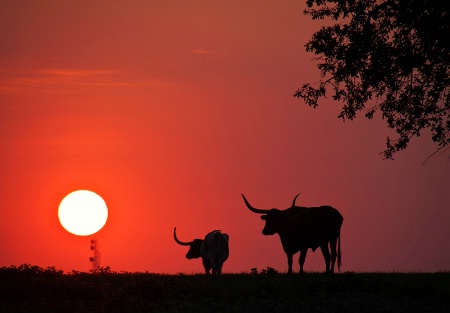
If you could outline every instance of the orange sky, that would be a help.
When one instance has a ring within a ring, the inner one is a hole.
[[[420,166],[434,148],[426,134],[411,144],[409,149],[396,155],[395,161],[383,160],[380,153],[390,132],[378,115],[372,122],[361,116],[354,122],[344,123],[337,118],[341,104],[326,99],[316,111],[291,96],[300,85],[319,78],[312,55],[305,52],[304,45],[324,21],[312,21],[302,13],[305,1],[162,1],[25,1],[0,1],[0,135],[0,266],[30,264],[85,271],[90,268],[89,239],[98,238],[102,257],[101,264],[117,271],[144,271],[166,273],[203,272],[201,261],[185,259],[186,249],[173,242],[172,231],[176,225],[180,240],[201,238],[209,231],[219,228],[230,235],[230,255],[223,272],[247,272],[254,267],[287,271],[286,257],[277,236],[266,237],[261,234],[264,222],[246,208],[239,194],[244,193],[252,205],[261,208],[287,208],[299,191],[298,204],[309,206],[328,204],[338,208],[344,217],[342,232],[343,271],[429,271],[450,270],[450,226],[449,166],[446,156],[437,156]],[[109,208],[109,218],[105,227],[93,237],[77,237],[64,230],[59,223],[57,213],[60,201],[70,192],[79,189],[92,190],[103,197]],[[308,254],[305,270],[324,271],[324,265],[320,251]],[[293,270],[299,271],[296,259]]]

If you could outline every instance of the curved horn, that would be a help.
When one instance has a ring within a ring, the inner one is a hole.
[[[251,206],[243,194],[241,194],[244,200],[246,205],[252,212],[260,214],[266,214],[271,210],[267,210],[257,209]]]
[[[183,242],[178,239],[176,235],[176,226],[174,229],[174,238],[176,242],[180,245],[187,246],[188,246],[193,242]]]
[[[292,203],[292,207],[295,207],[297,205],[295,204],[297,197],[302,193],[300,193],[296,195]]]

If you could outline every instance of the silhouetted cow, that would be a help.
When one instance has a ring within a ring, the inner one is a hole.
[[[207,234],[204,239],[195,239],[189,242],[183,242],[178,239],[176,235],[176,226],[174,229],[174,238],[177,243],[184,246],[191,246],[186,256],[187,259],[197,258],[201,257],[206,274],[210,274],[210,270],[212,269],[212,275],[221,274],[223,264],[227,259],[229,255],[229,235],[222,233],[218,230],[215,230]]]
[[[300,251],[299,263],[300,267],[300,273],[303,274],[303,266],[306,258],[308,247],[315,251],[319,246],[326,262],[326,273],[330,274],[334,273],[334,266],[337,258],[338,269],[340,270],[341,262],[340,235],[340,231],[343,220],[342,215],[334,208],[330,206],[310,207],[299,207],[294,204],[298,195],[294,199],[291,207],[284,210],[273,209],[267,210],[257,209],[251,206],[243,194],[242,196],[246,205],[252,212],[260,214],[265,214],[260,218],[266,221],[263,231],[263,235],[273,235],[278,233],[280,237],[283,249],[287,255],[288,263],[288,274],[292,274],[292,269],[293,255]],[[331,256],[330,251],[328,245],[330,245],[331,251]]]

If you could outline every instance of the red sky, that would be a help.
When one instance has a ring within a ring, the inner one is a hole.
[[[304,1],[59,1],[0,1],[0,267],[28,263],[44,267],[55,266],[66,271],[90,269],[90,238],[99,239],[102,265],[117,271],[144,271],[164,273],[203,272],[200,260],[185,260],[186,249],[173,242],[172,231],[176,225],[181,240],[201,238],[211,230],[220,229],[230,235],[230,255],[223,272],[249,272],[251,268],[273,267],[280,271],[287,271],[287,263],[278,236],[267,237],[260,234],[265,222],[245,207],[240,193],[244,193],[254,207],[286,209],[297,193],[302,192],[296,203],[307,206],[333,205],[345,216],[342,231],[343,271],[431,271],[450,270],[449,220],[450,216],[450,168],[446,156],[437,156],[420,165],[435,150],[427,134],[414,141],[406,151],[398,153],[394,161],[381,159],[386,137],[392,135],[379,115],[371,122],[360,116],[353,122],[344,123],[337,118],[341,105],[327,98],[316,111],[292,96],[298,87],[319,78],[312,55],[305,52],[304,45],[322,23],[303,15]],[[94,236],[77,237],[64,230],[58,221],[57,209],[64,196],[77,189],[88,189],[102,196],[109,208],[109,218],[104,228]],[[324,264],[320,251],[308,254],[305,270],[324,271]],[[293,269],[298,272],[297,255]]]

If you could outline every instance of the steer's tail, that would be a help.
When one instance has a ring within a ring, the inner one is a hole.
[[[340,271],[340,268],[342,264],[341,257],[342,253],[341,252],[341,244],[340,233],[339,231],[338,240],[338,246],[337,261],[338,271]]]
[[[216,233],[215,236],[215,240],[217,243],[217,250],[215,255],[216,261],[215,259],[216,266],[215,271],[216,269],[216,274],[221,274],[222,265],[221,262],[221,253],[222,249],[221,244],[221,238],[220,233]]]

